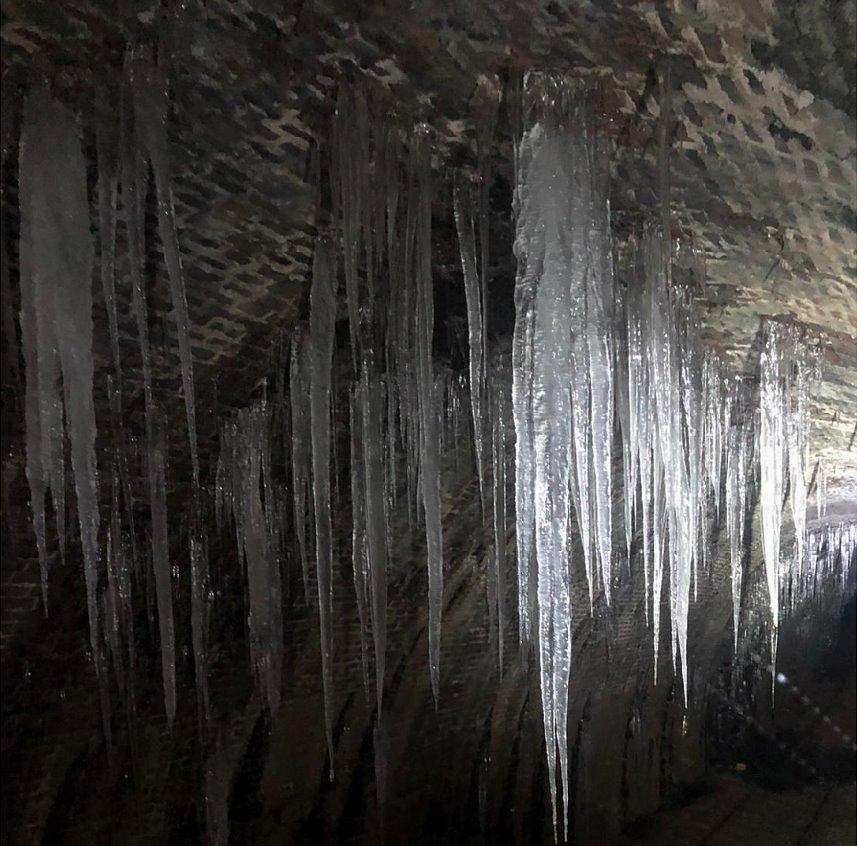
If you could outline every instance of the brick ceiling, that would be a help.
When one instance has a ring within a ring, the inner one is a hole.
[[[843,501],[857,502],[857,454],[853,443],[857,414],[857,143],[855,127],[855,1],[795,0],[665,0],[661,2],[532,2],[487,0],[367,3],[305,0],[190,0],[160,3],[105,0],[7,0],[2,23],[4,124],[15,126],[22,94],[40,73],[83,114],[84,142],[91,143],[94,93],[105,84],[116,97],[126,46],[155,41],[169,69],[173,102],[170,126],[173,180],[185,264],[198,390],[203,408],[245,404],[262,378],[276,334],[301,316],[313,246],[315,190],[311,182],[316,138],[324,145],[337,87],[343,76],[373,77],[402,121],[426,120],[436,129],[437,164],[473,164],[478,80],[487,78],[503,89],[522,69],[541,68],[597,74],[607,81],[606,113],[616,144],[612,204],[617,221],[640,216],[654,202],[654,127],[658,113],[655,79],[667,59],[671,69],[675,121],[671,159],[675,220],[705,250],[708,280],[702,303],[706,338],[733,359],[734,367],[754,372],[761,320],[765,315],[792,316],[826,335],[826,355],[812,446],[826,453]],[[178,386],[176,342],[165,282],[157,279],[151,289],[154,356],[163,387]],[[16,230],[14,186],[15,130],[5,129],[4,213],[10,234]],[[502,108],[493,153],[500,183],[511,178],[509,123]],[[124,311],[129,371],[137,355],[130,309]],[[500,249],[494,278],[499,290],[514,268]],[[500,233],[508,232],[508,209],[499,204],[492,210]],[[441,274],[436,285],[456,284],[455,274]]]

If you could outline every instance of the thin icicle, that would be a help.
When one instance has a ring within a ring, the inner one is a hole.
[[[278,534],[283,514],[282,501],[270,480],[269,439],[272,422],[271,406],[264,400],[239,413],[223,425],[220,435],[220,496],[234,519],[239,559],[246,564],[249,638],[251,659],[257,682],[266,698],[270,713],[274,715],[279,709],[283,653],[282,580],[280,570],[281,549]]]
[[[107,102],[107,88],[100,88],[98,98],[99,119],[96,136],[98,171],[98,195],[100,254],[100,271],[102,290],[108,320],[116,388],[121,397],[122,376],[115,288],[115,268],[119,150],[118,125]]]
[[[492,173],[490,157],[494,144],[494,138],[500,102],[500,90],[498,77],[481,75],[478,81],[476,103],[474,108],[476,124],[477,167],[479,180],[478,201],[478,225],[480,248],[479,274],[481,282],[480,296],[481,304],[481,325],[484,349],[488,349],[488,308],[490,273],[490,242],[489,195],[492,179]],[[483,385],[487,377],[487,356],[483,354],[482,361]]]
[[[587,228],[586,256],[587,260],[586,283],[586,333],[590,381],[590,432],[592,440],[592,468],[594,480],[593,520],[599,570],[606,603],[611,602],[612,494],[612,450],[614,410],[613,363],[613,321],[614,283],[612,257],[612,244],[607,183],[609,171],[606,135],[595,132],[588,140],[591,219]],[[579,172],[587,172],[581,166]]]
[[[633,459],[636,444],[632,441],[631,418],[630,356],[628,341],[629,332],[626,327],[628,316],[625,304],[628,293],[623,291],[617,305],[621,306],[617,311],[617,342],[615,351],[616,395],[616,408],[619,421],[622,450],[623,509],[627,561],[630,569],[631,547],[633,535],[633,506],[635,498],[635,488],[633,478]]]
[[[425,520],[429,590],[429,613],[428,636],[431,683],[435,704],[439,701],[440,644],[443,588],[443,560],[440,500],[439,440],[437,410],[437,395],[433,371],[432,344],[434,322],[433,285],[431,265],[431,150],[428,126],[419,124],[412,136],[411,164],[414,194],[413,217],[414,235],[413,266],[416,282],[414,328],[415,332],[416,374],[419,424],[419,482]]]
[[[291,445],[291,461],[294,520],[300,558],[306,605],[311,605],[309,579],[309,557],[306,534],[308,495],[310,480],[311,442],[311,426],[309,406],[310,383],[309,350],[305,332],[299,328],[292,336],[289,382],[292,438]]]
[[[351,393],[349,402],[351,447],[350,461],[352,518],[352,564],[360,632],[361,662],[365,697],[368,706],[371,702],[368,645],[370,625],[368,560],[366,534],[366,487],[363,451],[364,438],[362,429],[363,425],[359,395],[362,387],[359,383]]]
[[[801,562],[803,558],[806,529],[806,519],[808,488],[806,476],[808,464],[810,413],[809,404],[819,377],[818,353],[796,339],[791,405],[787,433],[787,443],[790,502],[795,531],[796,549],[795,562]]]
[[[365,480],[365,511],[366,543],[372,630],[375,652],[376,697],[379,719],[382,711],[386,650],[387,561],[388,557],[385,514],[382,418],[384,407],[383,385],[369,374],[370,364],[364,363],[359,392],[362,417],[363,452]]]
[[[493,501],[494,535],[494,579],[496,583],[498,664],[499,672],[502,677],[504,658],[505,604],[505,576],[507,555],[506,546],[506,445],[505,417],[507,401],[502,387],[505,374],[501,371],[495,372],[496,383],[493,392],[492,427]]]
[[[533,637],[535,595],[531,590],[534,550],[534,476],[535,472],[533,434],[533,357],[534,309],[541,259],[544,249],[544,236],[536,226],[527,230],[526,237],[516,237],[514,247],[518,266],[514,294],[516,315],[512,351],[512,401],[515,432],[515,497],[518,592],[519,641],[522,646],[530,643]],[[520,143],[517,160],[515,194],[516,219],[527,216],[530,204],[538,201],[532,195],[526,178],[534,154],[533,143],[527,134]]]
[[[776,649],[779,624],[779,590],[780,544],[785,467],[787,408],[784,384],[784,329],[779,323],[770,323],[761,355],[759,455],[760,459],[760,501],[762,525],[762,541],[767,585],[772,617],[771,641],[772,649],[772,663],[776,662]]]
[[[209,584],[208,557],[203,540],[192,533],[189,540],[191,581],[191,623],[194,658],[194,669],[198,700],[198,707],[201,723],[207,721],[209,714],[208,661]]]
[[[460,173],[456,173],[453,191],[454,214],[459,244],[467,307],[469,350],[470,396],[472,411],[478,482],[483,514],[485,510],[484,475],[483,468],[483,426],[482,408],[484,392],[483,369],[484,348],[483,343],[482,310],[480,284],[476,261],[475,235],[469,188]]]
[[[151,494],[152,561],[155,579],[165,704],[168,723],[172,725],[176,710],[175,637],[171,575],[169,556],[168,524],[166,494],[166,456],[165,423],[161,418],[156,424],[151,451],[148,457],[150,478],[154,484]]]
[[[169,156],[166,126],[168,104],[166,79],[148,52],[142,51],[133,64],[132,78],[134,93],[134,105],[138,136],[145,145],[152,165],[158,202],[158,224],[167,270],[173,308],[175,313],[188,432],[195,487],[199,486],[199,474],[192,353],[189,336],[189,322],[185,284],[175,222],[175,215],[169,168]]]
[[[729,542],[733,612],[733,637],[734,647],[737,653],[739,630],[741,593],[743,578],[743,542],[746,519],[747,497],[747,478],[748,472],[747,449],[748,439],[745,425],[739,418],[744,409],[736,405],[736,422],[729,428],[727,438],[726,471],[726,501],[727,533]]]
[[[328,235],[320,235],[316,242],[310,299],[309,361],[310,365],[310,402],[312,449],[313,489],[315,512],[317,576],[326,738],[330,765],[330,779],[334,774],[333,739],[333,712],[332,639],[331,625],[332,609],[332,588],[331,579],[333,555],[332,527],[330,505],[330,396],[335,314],[335,265],[333,243]]]

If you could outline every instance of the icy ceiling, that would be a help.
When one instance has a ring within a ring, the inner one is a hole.
[[[606,78],[615,153],[612,206],[616,222],[653,202],[656,69],[669,57],[676,115],[672,137],[673,202],[677,220],[705,248],[708,280],[703,317],[709,340],[753,369],[761,315],[790,315],[826,331],[829,343],[814,442],[823,446],[836,478],[854,474],[854,459],[849,450],[857,404],[857,301],[854,43],[855,3],[689,0],[664,3],[587,2],[313,3],[125,3],[74,2],[9,2],[2,27],[6,127],[20,113],[19,93],[41,69],[84,111],[92,110],[93,82],[119,76],[125,42],[159,41],[170,55],[172,162],[182,252],[186,255],[190,317],[199,391],[208,394],[217,376],[217,395],[224,404],[241,404],[260,375],[274,332],[291,324],[305,306],[312,241],[314,197],[309,179],[313,134],[326,132],[338,82],[345,75],[369,75],[390,90],[390,111],[429,122],[436,131],[435,163],[474,161],[480,76],[504,86],[520,69],[581,70]],[[176,371],[174,324],[167,318],[153,351],[161,379]],[[502,113],[491,152],[500,178],[511,179],[511,126]]]

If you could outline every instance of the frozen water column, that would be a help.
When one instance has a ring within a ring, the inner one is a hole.
[[[607,303],[612,301],[613,280],[606,184],[606,143],[593,124],[586,91],[577,81],[534,73],[525,80],[524,111],[531,121],[521,138],[516,179],[516,323],[513,344],[513,411],[516,434],[516,514],[519,562],[519,608],[522,640],[536,634],[550,789],[556,823],[557,764],[560,770],[566,824],[568,811],[567,706],[571,656],[571,608],[568,526],[572,490],[580,525],[589,525],[605,592],[609,597],[610,521],[610,440],[612,433],[612,320],[606,315]],[[532,555],[535,559],[536,603],[530,593]],[[584,550],[589,557],[589,533],[584,531]]]

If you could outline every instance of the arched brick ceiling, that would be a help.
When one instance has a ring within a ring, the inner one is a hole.
[[[273,338],[301,315],[313,245],[315,192],[311,182],[314,136],[324,143],[337,85],[344,74],[370,76],[390,92],[391,108],[404,120],[427,119],[436,131],[437,163],[473,161],[476,80],[496,77],[500,86],[527,67],[572,70],[603,76],[608,86],[606,109],[615,131],[613,206],[616,218],[637,217],[653,203],[655,74],[668,58],[674,91],[673,204],[676,222],[705,250],[709,281],[703,305],[706,336],[742,369],[753,371],[761,316],[786,314],[827,333],[828,350],[812,445],[823,450],[843,486],[857,471],[850,445],[857,406],[857,134],[854,123],[854,3],[697,0],[662,2],[400,2],[374,3],[199,0],[183,2],[9,0],[2,25],[5,114],[14,122],[19,96],[36,73],[46,72],[61,95],[78,105],[86,128],[96,85],[116,89],[126,45],[156,40],[169,67],[173,100],[171,119],[173,178],[186,271],[198,390],[205,405],[216,381],[220,406],[244,404],[263,373]],[[166,385],[177,385],[174,328],[157,285],[153,291],[156,362]],[[501,118],[493,157],[501,178],[511,179],[510,125]],[[136,355],[130,316],[126,313],[129,357]],[[857,500],[856,484],[840,498]],[[508,216],[508,209],[494,208],[495,218]]]

